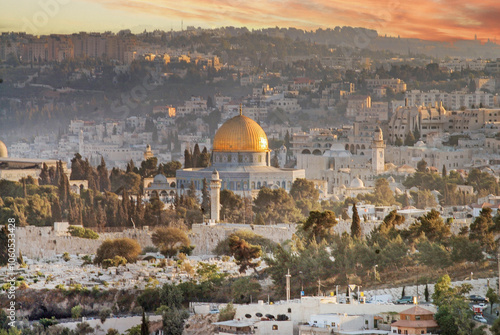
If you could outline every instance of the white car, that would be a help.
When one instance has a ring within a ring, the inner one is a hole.
[[[476,321],[483,323],[487,323],[487,320],[481,315],[476,315],[472,318]]]

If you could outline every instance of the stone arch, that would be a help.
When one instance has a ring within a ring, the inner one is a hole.
[[[310,150],[308,149],[304,149],[302,152],[302,154],[311,154]]]
[[[322,154],[321,150],[317,149],[316,149],[311,153],[314,155],[321,155]]]

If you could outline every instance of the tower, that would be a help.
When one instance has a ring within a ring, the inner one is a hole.
[[[144,153],[144,160],[146,161],[150,158],[154,157],[154,155],[151,149],[151,148],[150,144],[147,144],[146,149],[146,151]]]
[[[211,220],[215,222],[221,221],[220,220],[220,195],[221,183],[221,179],[219,179],[219,174],[217,170],[213,170],[212,177],[210,183],[210,187],[211,209]]]
[[[380,174],[384,172],[384,163],[385,165],[384,154],[385,146],[383,138],[383,134],[381,128],[377,126],[374,133],[374,137],[372,143],[372,172],[375,174]]]

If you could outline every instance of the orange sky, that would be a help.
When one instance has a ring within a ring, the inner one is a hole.
[[[246,26],[250,28],[275,27],[295,27],[309,30],[319,28],[333,28],[337,26],[351,26],[371,28],[384,35],[440,40],[473,39],[475,34],[482,40],[500,38],[500,0],[478,0],[474,1],[456,0],[421,0],[417,1],[399,0],[313,0],[306,1],[290,0],[181,0],[176,2],[169,0],[31,0],[2,0],[0,6],[0,31],[18,31],[23,29],[35,34],[58,33],[68,33],[78,31],[100,31],[109,30],[116,31],[129,28],[134,31],[151,30],[156,28],[165,30],[180,29],[182,19],[184,27],[191,26],[210,28],[225,26]],[[43,7],[43,2],[54,3],[49,9]]]

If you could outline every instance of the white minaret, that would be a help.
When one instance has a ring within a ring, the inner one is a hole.
[[[372,143],[372,172],[375,174],[380,174],[384,172],[384,167],[385,163],[384,154],[385,146],[383,138],[383,134],[381,128],[377,126],[374,133],[374,137]]]
[[[220,221],[220,197],[221,181],[219,178],[219,174],[217,170],[214,170],[212,174],[212,178],[210,182],[210,186],[211,208],[211,221],[216,222]]]

